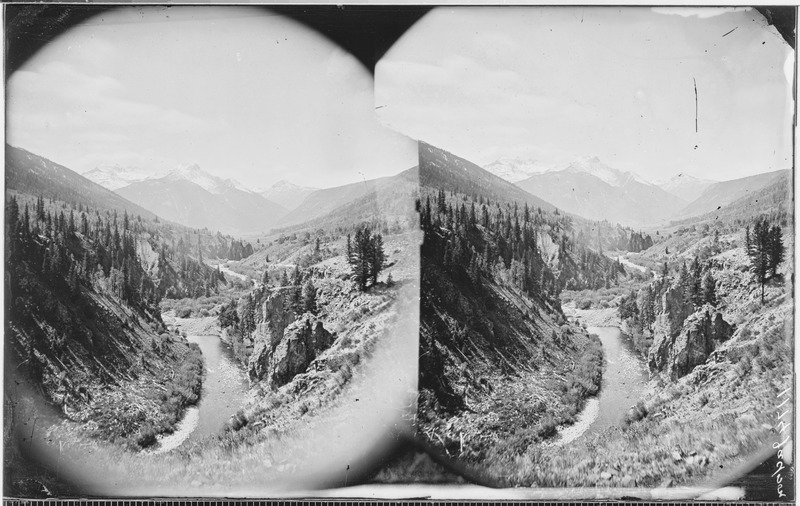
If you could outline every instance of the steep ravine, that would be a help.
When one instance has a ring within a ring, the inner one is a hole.
[[[626,414],[640,399],[643,395],[649,379],[645,363],[635,351],[629,338],[616,327],[588,327],[589,333],[598,335],[602,343],[605,358],[602,385],[598,395],[587,400],[585,406],[572,425],[560,427],[558,435],[549,443],[557,446],[568,444],[588,433],[601,431],[607,428],[622,425]]]
[[[200,399],[196,406],[189,408],[173,433],[158,438],[158,444],[151,450],[155,453],[162,453],[179,447],[188,441],[197,441],[220,432],[231,417],[244,405],[249,387],[245,372],[235,359],[229,348],[220,340],[219,335],[188,335],[187,340],[198,344],[203,354],[206,374],[203,380],[203,387]]]

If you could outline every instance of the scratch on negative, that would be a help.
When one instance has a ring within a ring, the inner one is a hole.
[[[693,76],[694,87],[695,97],[696,113],[695,120],[695,124],[696,134],[698,131],[698,96],[697,89],[696,80]]]
[[[736,27],[723,35],[722,37],[724,37],[728,35],[734,31],[738,28],[738,26]]]

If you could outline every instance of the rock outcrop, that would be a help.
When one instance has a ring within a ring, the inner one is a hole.
[[[248,373],[251,381],[258,381],[267,376],[270,356],[282,339],[286,328],[296,318],[296,314],[290,308],[288,300],[291,295],[291,289],[279,289],[273,290],[261,306],[256,316],[256,328],[252,335],[253,349],[248,361]]]
[[[650,349],[648,357],[648,365],[652,372],[666,371],[672,380],[676,380],[686,375],[696,366],[704,363],[717,346],[728,339],[733,333],[733,327],[724,320],[721,314],[717,312],[710,306],[705,306],[699,311],[689,316],[685,321],[677,333],[670,335],[663,333],[658,333]]]
[[[648,364],[651,372],[657,372],[663,370],[668,360],[669,351],[675,339],[682,331],[684,321],[693,311],[693,306],[691,302],[685,300],[683,288],[679,286],[671,286],[663,293],[660,313],[656,315],[653,327],[653,337],[648,352]]]
[[[256,317],[257,323],[253,338],[253,351],[248,362],[248,374],[251,382],[257,382],[266,379],[269,387],[276,388],[289,382],[296,375],[305,371],[310,363],[323,351],[333,344],[333,335],[325,329],[321,321],[308,312],[298,318],[287,302],[291,291],[278,289],[272,292],[262,305]]]
[[[306,313],[298,320],[289,325],[286,329],[283,337],[274,350],[270,358],[267,379],[270,387],[278,387],[287,383],[296,375],[305,371],[310,363],[333,343],[333,336],[324,327],[321,321],[317,320],[310,314]]]
[[[662,312],[656,316],[654,327],[654,335],[656,339],[660,336],[668,336],[673,337],[680,333],[683,327],[684,322],[688,316],[694,312],[694,307],[691,301],[686,301],[683,288],[676,285],[667,289],[663,295],[662,305],[661,303]]]

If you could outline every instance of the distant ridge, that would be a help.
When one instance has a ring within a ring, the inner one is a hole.
[[[301,204],[278,221],[274,226],[282,228],[305,223],[325,216],[338,208],[367,195],[389,191],[399,178],[406,177],[408,170],[394,176],[388,176],[315,191],[309,194]]]
[[[307,196],[319,189],[317,188],[300,186],[285,180],[281,180],[266,189],[258,191],[261,196],[284,207],[289,211],[293,210],[300,206]]]
[[[757,192],[763,188],[777,181],[792,176],[789,169],[780,170],[713,184],[707,187],[698,198],[679,211],[674,218],[678,219],[701,215],[711,212],[729,205],[740,199]]]
[[[657,185],[664,190],[688,202],[691,202],[698,198],[706,188],[718,182],[717,181],[697,178],[688,174],[681,173],[676,175],[670,179]]]
[[[598,158],[594,157],[571,164],[563,170],[553,170],[534,175],[518,183],[518,186],[531,193],[544,197],[568,212],[593,220],[606,220],[628,226],[638,226],[660,222],[667,219],[685,204],[683,200],[649,183],[632,173],[619,171],[603,164]]]
[[[420,169],[419,176],[421,186],[426,186],[469,195],[474,194],[506,202],[516,201],[520,203],[526,202],[535,207],[539,207],[547,211],[554,211],[556,206],[501,178],[467,160],[420,141],[419,146]]]
[[[66,202],[81,203],[95,209],[107,211],[125,210],[132,214],[152,219],[156,217],[155,213],[125,198],[73,171],[59,164],[23,149],[6,144],[5,149],[6,166],[5,171],[6,190],[51,198]]]
[[[256,193],[241,190],[230,184],[214,185],[215,194],[196,182],[172,174],[163,178],[140,181],[119,189],[117,193],[169,220],[194,228],[214,230],[226,233],[240,234],[257,233],[269,230],[276,221],[286,214],[286,209],[265,199]]]

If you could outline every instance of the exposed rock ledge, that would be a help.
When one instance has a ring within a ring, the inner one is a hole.
[[[665,371],[672,380],[677,380],[690,372],[698,365],[705,363],[708,357],[720,344],[728,339],[733,333],[733,327],[723,319],[722,314],[715,311],[713,307],[706,305],[697,312],[690,315],[676,332],[672,333],[667,332],[667,327],[675,328],[669,323],[657,327],[654,338],[648,357],[648,366],[652,372]]]
[[[287,292],[283,290],[275,290],[265,302],[260,310],[254,335],[254,348],[248,362],[248,374],[252,383],[266,379],[270,388],[277,388],[291,381],[294,376],[305,371],[313,360],[332,345],[335,337],[325,329],[321,321],[310,313],[306,313],[295,319],[295,313],[288,309],[286,304]]]

